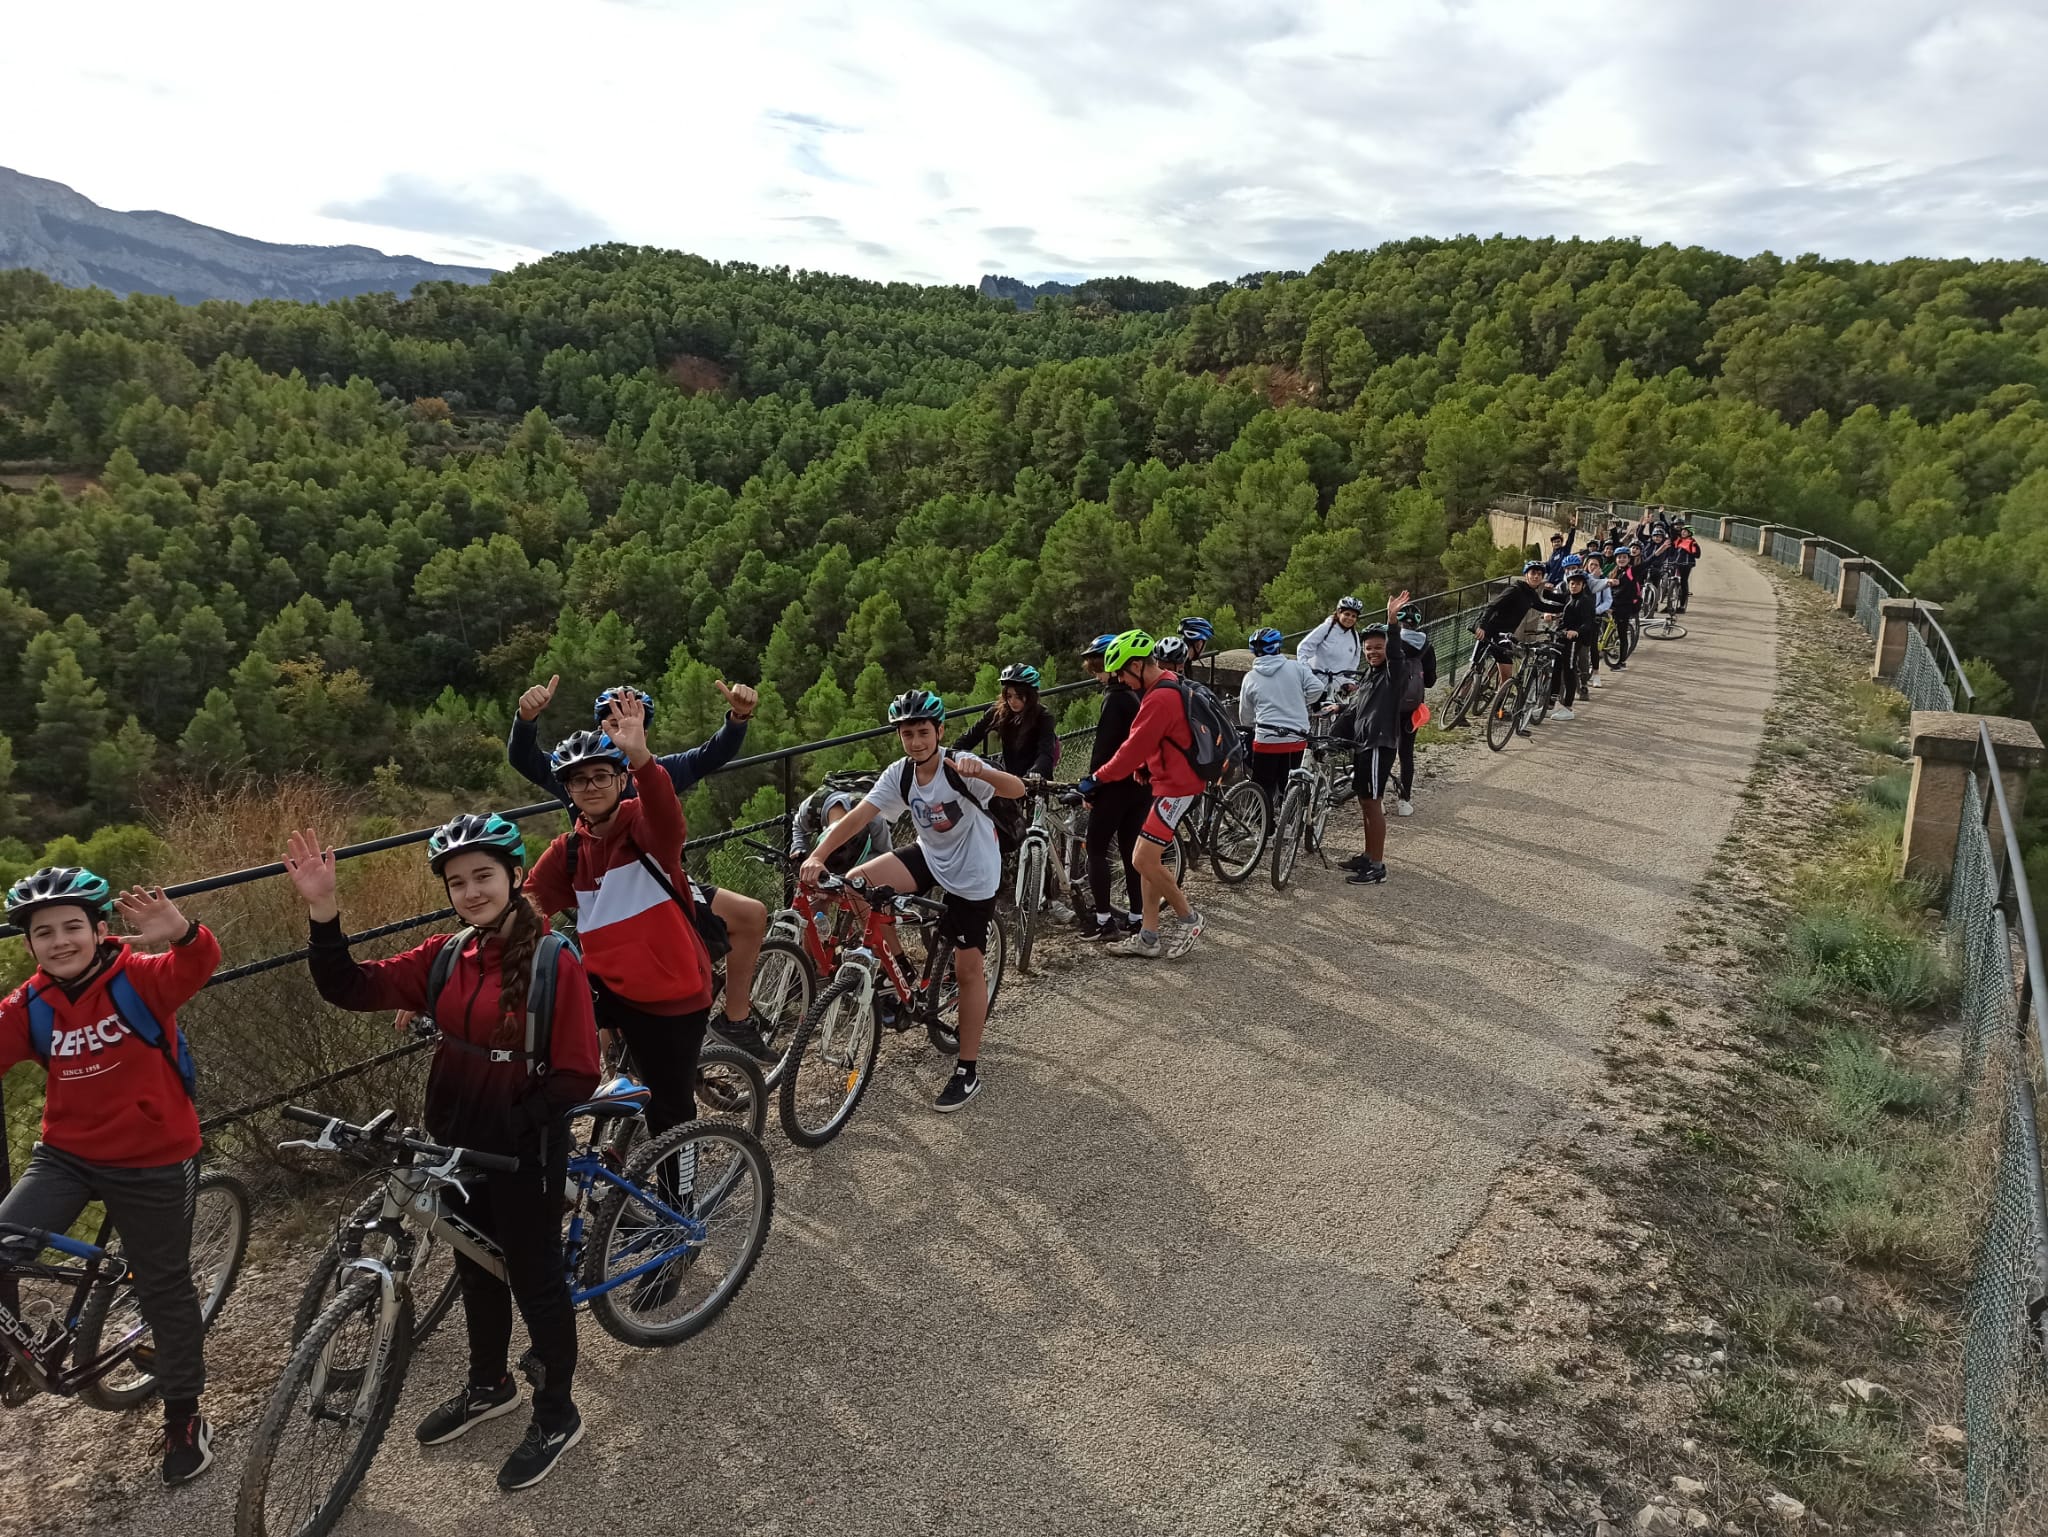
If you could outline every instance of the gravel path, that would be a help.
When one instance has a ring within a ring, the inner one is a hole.
[[[1306,866],[1289,894],[1198,881],[1211,929],[1190,959],[1151,966],[1078,953],[1001,1001],[984,1097],[957,1118],[929,1114],[940,1061],[907,1036],[886,1044],[880,1078],[849,1131],[820,1155],[798,1155],[770,1128],[779,1181],[775,1235],[751,1286],[714,1330],[673,1353],[632,1353],[587,1326],[578,1392],[589,1435],[548,1483],[523,1497],[500,1497],[491,1476],[524,1422],[509,1416],[434,1454],[411,1445],[409,1424],[461,1374],[460,1330],[442,1330],[416,1365],[396,1428],[342,1532],[358,1537],[611,1528],[625,1532],[1234,1534],[1306,1529],[1294,1495],[1366,1404],[1415,1303],[1412,1278],[1476,1219],[1495,1175],[1589,1080],[1616,1001],[1670,939],[1662,915],[1700,876],[1735,813],[1774,681],[1776,600],[1761,571],[1717,549],[1698,572],[1688,640],[1649,643],[1576,722],[1547,725],[1500,756],[1468,748],[1428,755],[1444,765],[1389,837],[1390,882],[1373,890]],[[249,1412],[227,1427],[222,1468],[174,1498],[151,1492],[125,1522],[106,1498],[77,1530],[224,1533]],[[53,1457],[76,1469],[59,1416],[39,1407],[1,1422],[0,1525]],[[135,1487],[142,1468],[77,1475],[36,1529],[62,1530],[92,1484]]]

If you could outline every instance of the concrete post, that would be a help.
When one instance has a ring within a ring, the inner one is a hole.
[[[1889,680],[1895,677],[1905,658],[1908,632],[1914,628],[1922,628],[1942,612],[1941,605],[1910,598],[1886,598],[1881,605],[1881,621],[1871,677],[1881,680]]]
[[[1737,520],[1731,517],[1723,516],[1718,521],[1718,540],[1724,544],[1728,542],[1731,525]]]
[[[1770,542],[1772,534],[1781,530],[1785,526],[1764,524],[1759,526],[1756,549],[1759,554],[1768,554]]]
[[[1977,776],[1995,868],[2003,871],[2004,833],[1997,819],[1996,800],[1984,782],[1978,734],[1980,719],[1991,737],[1998,757],[2002,787],[2015,819],[2023,814],[2028,777],[2048,756],[2039,735],[2028,722],[2002,717],[1915,710],[1910,725],[1913,774],[1901,860],[1902,877],[1926,879],[1945,884],[1953,869],[1967,783]]]
[[[1860,557],[1846,557],[1841,562],[1841,575],[1837,598],[1838,611],[1854,613],[1858,607],[1861,585],[1865,572],[1871,569],[1875,563],[1868,559]]]
[[[1800,549],[1799,572],[1802,577],[1809,579],[1813,577],[1818,554],[1829,541],[1818,538],[1801,539]]]

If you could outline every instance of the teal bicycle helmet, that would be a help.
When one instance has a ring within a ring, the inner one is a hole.
[[[499,858],[508,864],[525,865],[526,854],[523,836],[516,825],[499,814],[459,814],[435,830],[428,839],[429,864],[434,874],[440,875],[448,861],[456,854],[466,852],[484,852]]]
[[[910,722],[926,721],[942,725],[946,713],[945,704],[941,696],[927,689],[911,689],[893,699],[888,708],[888,724],[895,726]]]
[[[70,905],[84,909],[95,922],[105,921],[112,896],[110,885],[104,878],[82,867],[60,866],[40,869],[20,879],[9,888],[5,901],[5,915],[9,922],[22,927],[34,913],[49,907]]]

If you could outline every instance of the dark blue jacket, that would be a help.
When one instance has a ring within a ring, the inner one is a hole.
[[[717,732],[701,746],[662,756],[656,758],[669,775],[678,796],[737,757],[746,737],[747,723],[734,720],[729,713]],[[551,771],[549,754],[540,747],[536,725],[515,713],[507,742],[508,761],[524,778],[574,811],[571,801]],[[633,795],[630,780],[625,794]]]
[[[1564,560],[1572,551],[1575,545],[1578,529],[1574,527],[1567,531],[1566,541],[1562,549],[1551,554],[1546,561],[1545,569],[1547,582],[1555,587],[1563,580]]]

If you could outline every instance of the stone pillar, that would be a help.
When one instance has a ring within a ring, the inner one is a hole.
[[[1806,538],[1801,541],[1801,550],[1798,570],[1802,577],[1809,579],[1813,577],[1818,554],[1829,541],[1818,538]]]
[[[1945,884],[1953,869],[1967,783],[1977,777],[1995,867],[2002,869],[2005,848],[1994,797],[1986,783],[1978,732],[1980,719],[1992,739],[1999,763],[2001,784],[2014,818],[2022,816],[2028,777],[2048,756],[2038,734],[2028,722],[2002,717],[1915,710],[1910,725],[1913,774],[1901,860],[1902,877],[1922,878]]]
[[[1861,557],[1846,557],[1841,562],[1840,584],[1837,595],[1837,607],[1839,611],[1854,613],[1858,607],[1861,585],[1865,572],[1873,568],[1875,562]]]
[[[1768,554],[1770,542],[1772,534],[1781,530],[1785,526],[1764,524],[1758,527],[1756,550],[1759,554]]]
[[[1725,516],[1718,519],[1718,540],[1726,545],[1729,539],[1730,527],[1737,519]]]
[[[1886,598],[1881,605],[1881,620],[1872,672],[1873,678],[1887,681],[1895,677],[1904,660],[1909,630],[1925,626],[1931,620],[1938,619],[1942,605],[1911,598]]]

